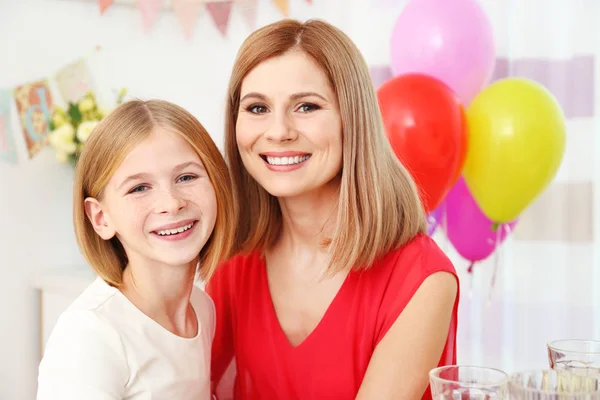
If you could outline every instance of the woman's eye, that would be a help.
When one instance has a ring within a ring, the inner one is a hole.
[[[301,105],[300,105],[298,109],[298,111],[303,112],[301,113],[306,113],[319,109],[319,106],[309,103],[305,103]]]
[[[193,180],[197,177],[194,175],[182,175],[178,180],[178,182],[188,182]]]
[[[268,111],[266,106],[262,105],[252,105],[246,109],[248,111],[255,114],[262,114],[267,112]]]
[[[139,185],[130,190],[128,193],[139,193],[147,190],[149,188],[145,185]]]

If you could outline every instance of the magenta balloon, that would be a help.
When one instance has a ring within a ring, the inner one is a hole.
[[[498,232],[493,229],[493,222],[485,216],[473,198],[462,175],[446,197],[444,204],[440,207],[445,207],[446,217],[446,234],[453,246],[462,257],[472,262],[482,261],[490,256],[499,244],[503,242],[506,237],[512,230],[516,224],[516,220],[498,227],[500,236],[498,241]]]
[[[477,0],[412,0],[406,5],[396,22],[391,39],[391,65],[394,75],[419,72],[431,76],[445,82],[457,95],[463,104],[467,107],[480,90],[490,81],[495,65],[495,47],[493,37],[493,31],[489,18]]]
[[[435,231],[440,223],[441,223],[442,214],[442,210],[441,206],[429,213],[427,217],[428,229],[428,236],[432,236]]]

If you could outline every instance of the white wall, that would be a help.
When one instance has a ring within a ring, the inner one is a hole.
[[[136,9],[124,6],[114,6],[103,16],[99,16],[95,2],[76,0],[0,0],[0,88],[6,88],[47,76],[60,67],[86,53],[97,44],[106,49],[94,65],[104,89],[126,86],[135,97],[160,98],[176,102],[196,115],[212,134],[218,146],[222,148],[222,127],[223,103],[229,72],[238,47],[250,31],[239,13],[234,10],[228,35],[223,39],[207,15],[201,16],[192,42],[186,41],[173,14],[165,12],[149,34],[143,34],[141,20]],[[34,276],[45,269],[73,265],[86,267],[76,245],[71,222],[71,167],[57,163],[51,149],[46,149],[31,160],[27,160],[23,143],[17,138],[20,162],[16,166],[0,163],[0,263],[4,276],[0,289],[0,399],[34,399],[38,354],[38,300],[30,284]],[[363,52],[369,64],[380,65],[389,62],[389,37],[404,0],[314,0],[311,6],[302,0],[291,0],[292,17],[300,19],[315,17],[323,18],[347,32]],[[470,347],[481,354],[485,332],[514,328],[510,326],[501,327],[483,306],[485,299],[475,303],[465,299],[461,327],[464,346],[459,349],[459,362],[466,363],[472,360],[489,360],[480,355],[472,358]],[[498,55],[507,55],[508,18],[505,8],[494,6],[496,0],[485,0],[497,34]],[[282,17],[269,0],[259,0],[258,26],[263,25]],[[463,275],[466,262],[458,259],[448,244],[441,244],[451,253]],[[476,275],[475,284],[485,288],[488,276]],[[394,3],[394,7],[376,8],[373,3]],[[468,279],[463,280],[463,294],[468,295]],[[539,347],[543,358],[543,343],[527,344]],[[521,291],[530,295],[525,285]],[[489,316],[482,320],[476,314]],[[517,267],[509,264],[505,270]]]

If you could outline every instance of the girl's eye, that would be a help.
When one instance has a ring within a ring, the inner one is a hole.
[[[148,188],[147,186],[143,185],[139,185],[130,190],[128,193],[139,193],[147,190]]]
[[[178,180],[178,182],[188,182],[193,180],[197,177],[194,175],[182,175]]]
[[[315,104],[309,103],[303,103],[303,104],[299,106],[298,111],[303,112],[301,113],[306,113],[319,109],[320,107]]]
[[[262,114],[267,112],[268,111],[266,106],[258,104],[254,104],[256,105],[252,105],[246,108],[246,110],[254,114]]]

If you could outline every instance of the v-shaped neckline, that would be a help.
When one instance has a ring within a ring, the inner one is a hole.
[[[268,319],[273,321],[277,331],[276,335],[289,349],[293,350],[306,347],[323,328],[331,317],[341,298],[345,293],[353,275],[353,270],[349,271],[337,292],[325,311],[323,315],[317,324],[312,330],[300,343],[293,345],[290,341],[286,333],[283,329],[276,312],[274,303],[269,284],[266,260],[264,256],[257,254],[259,260],[261,279],[266,289],[266,300],[268,304]]]

